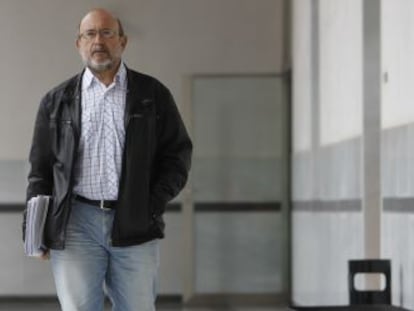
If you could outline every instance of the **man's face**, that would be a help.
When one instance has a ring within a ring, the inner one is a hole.
[[[118,21],[106,12],[100,11],[93,11],[85,16],[81,22],[79,32],[79,36],[76,42],[76,45],[84,63],[88,67],[93,71],[98,72],[103,72],[112,69],[118,65],[121,59],[122,54],[125,48],[127,40],[125,36],[120,36]]]

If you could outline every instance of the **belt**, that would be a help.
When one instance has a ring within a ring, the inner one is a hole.
[[[98,207],[103,210],[108,210],[115,209],[115,208],[117,201],[115,200],[91,200],[82,196],[75,194],[74,197],[74,199],[80,202],[84,203]]]

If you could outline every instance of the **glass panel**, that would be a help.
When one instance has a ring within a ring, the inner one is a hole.
[[[193,82],[193,129],[195,150],[192,174],[193,190],[193,200],[196,206],[195,229],[195,290],[197,294],[228,293],[288,293],[288,223],[287,205],[289,168],[288,155],[289,124],[288,105],[288,88],[285,78],[274,76],[232,76],[230,77],[196,77]],[[257,210],[254,203],[271,203],[271,210]],[[210,203],[201,211],[197,210],[197,203]],[[247,209],[237,210],[243,203],[253,203]],[[223,203],[231,209],[223,211]]]
[[[194,119],[194,142],[195,146],[193,172],[195,194],[194,198],[196,202],[205,202],[270,201],[281,200],[285,194],[287,166],[288,123],[287,114],[287,95],[286,86],[282,78],[272,77],[225,77],[209,78],[196,78],[193,85]]]

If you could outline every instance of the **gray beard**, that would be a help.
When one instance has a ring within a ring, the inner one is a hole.
[[[84,65],[88,67],[91,71],[99,73],[112,69],[113,65],[113,64],[112,60],[109,59],[101,63],[96,63],[92,61],[86,60],[84,60]]]

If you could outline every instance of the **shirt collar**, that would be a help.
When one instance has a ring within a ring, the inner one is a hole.
[[[127,73],[125,64],[122,61],[121,63],[116,74],[115,75],[114,80],[115,84],[120,86],[122,89],[126,89],[127,85]],[[87,89],[91,87],[93,83],[98,82],[99,82],[92,72],[87,66],[83,75],[82,82],[83,89]]]
[[[116,74],[114,79],[116,84],[120,86],[122,89],[126,89],[127,87],[127,74],[126,67],[122,61]]]

